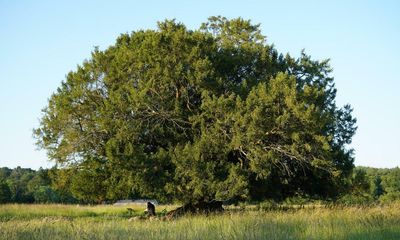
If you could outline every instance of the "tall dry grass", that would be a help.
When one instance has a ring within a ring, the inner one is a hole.
[[[0,205],[0,239],[400,239],[400,203],[390,205],[365,207],[323,208],[325,207],[308,208],[284,211],[253,211],[249,210],[239,211],[227,211],[222,215],[200,216],[188,216],[172,221],[162,221],[157,218],[149,220],[140,220],[128,215],[127,207],[101,206],[32,205]],[[130,206],[134,211],[134,215],[142,214],[143,206],[137,207]],[[162,210],[164,206],[159,206],[157,210]],[[165,206],[169,209],[174,207]]]

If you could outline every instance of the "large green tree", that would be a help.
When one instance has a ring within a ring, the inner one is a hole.
[[[241,197],[263,198],[268,197],[280,198],[296,194],[329,197],[334,197],[342,188],[353,167],[352,150],[347,148],[356,129],[350,106],[338,108],[335,103],[336,92],[328,60],[316,61],[303,52],[298,59],[279,54],[260,32],[260,27],[240,18],[229,20],[222,17],[212,17],[197,30],[188,30],[183,24],[168,20],[159,23],[157,30],[142,30],[119,36],[115,44],[103,51],[96,48],[89,59],[69,74],[49,100],[39,127],[35,131],[39,146],[47,150],[49,156],[60,168],[69,169],[66,173],[70,172],[74,196],[84,200],[97,201],[135,196],[156,197],[162,200],[176,199],[186,203],[233,199]]]

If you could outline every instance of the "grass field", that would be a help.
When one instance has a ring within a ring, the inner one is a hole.
[[[172,221],[163,221],[158,218],[150,219],[140,219],[136,217],[143,214],[144,206],[86,206],[64,205],[0,205],[0,239],[156,239],[400,239],[400,203],[395,203],[390,205],[365,207],[350,207],[336,208],[314,207],[281,211],[259,211],[254,208],[247,210],[227,210],[222,215],[200,216],[188,216]],[[157,211],[168,210],[176,206],[157,206]],[[128,213],[127,207],[133,208],[133,213]]]

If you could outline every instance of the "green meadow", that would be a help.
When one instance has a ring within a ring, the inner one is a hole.
[[[65,205],[22,205],[12,204],[0,205],[0,239],[400,239],[400,203],[393,203],[388,205],[360,206],[339,206],[331,207],[312,205],[301,207],[292,207],[278,208],[274,210],[264,210],[256,206],[245,206],[240,208],[228,207],[224,213],[216,215],[202,215],[186,216],[173,220],[165,220],[162,216],[164,211],[175,208],[177,206],[157,206],[158,217],[149,219],[143,216],[144,206],[107,206],[103,205],[93,206]],[[132,212],[126,209],[132,207]]]

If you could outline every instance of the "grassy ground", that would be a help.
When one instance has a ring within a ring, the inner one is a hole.
[[[121,207],[109,206],[23,205],[0,205],[0,239],[400,239],[400,203],[390,205],[366,207],[350,207],[329,209],[321,207],[282,211],[228,210],[223,215],[205,216],[188,216],[172,221],[162,221],[157,218],[144,220],[137,217],[142,214],[145,206],[125,206]],[[165,208],[170,209],[175,206],[158,206],[156,210],[161,211]],[[133,208],[133,213],[128,213],[127,207]]]

